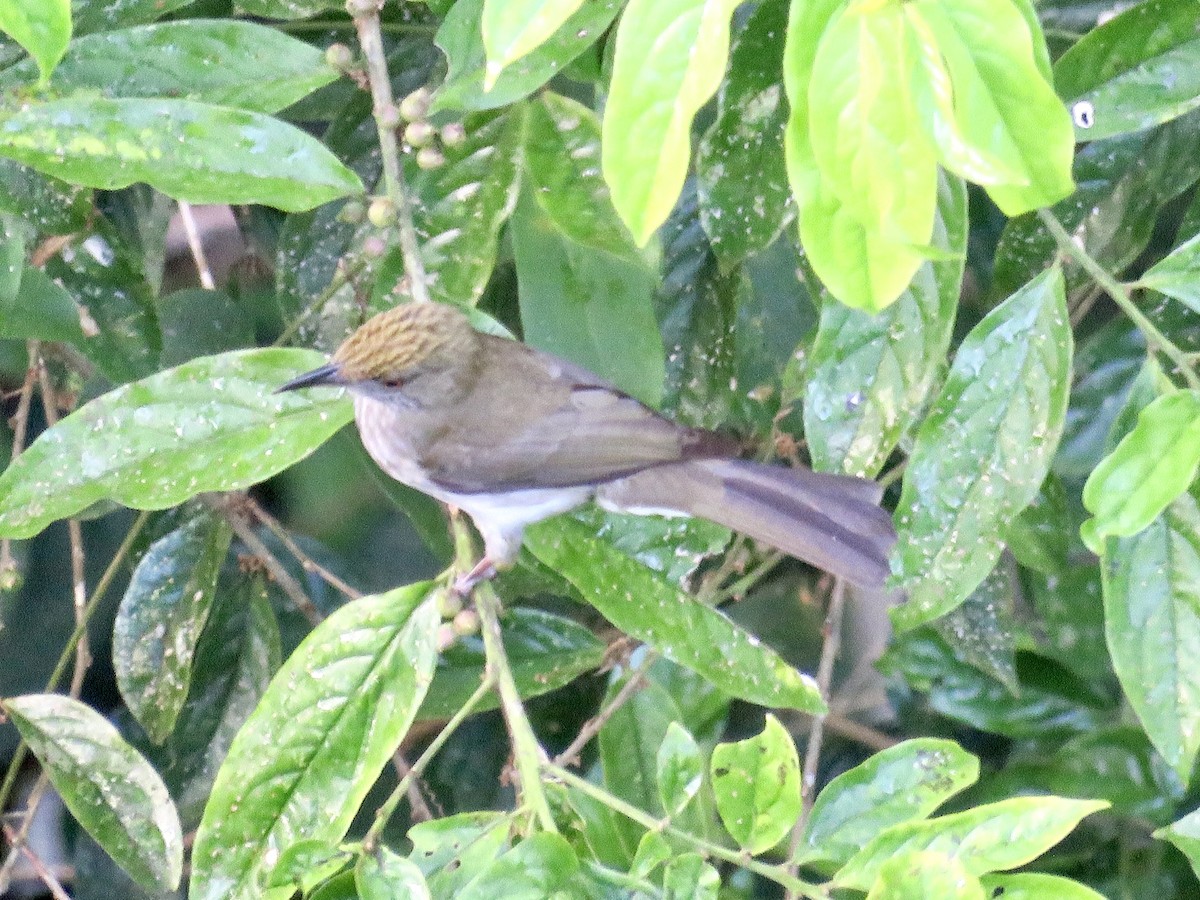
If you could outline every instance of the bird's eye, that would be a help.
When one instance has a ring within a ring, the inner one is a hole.
[[[384,379],[382,382],[387,388],[400,388],[404,386],[404,380],[401,378],[392,378],[388,379]]]

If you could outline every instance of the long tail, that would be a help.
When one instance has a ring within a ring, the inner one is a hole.
[[[604,486],[597,494],[601,504],[628,511],[678,513],[701,517],[733,529],[860,586],[882,588],[889,573],[888,557],[896,538],[891,516],[878,506],[881,490],[874,482],[852,477],[815,473],[807,469],[773,466],[732,459],[692,460],[654,468]]]

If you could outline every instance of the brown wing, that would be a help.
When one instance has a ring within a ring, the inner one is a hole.
[[[525,347],[521,354],[504,353],[505,378],[490,377],[486,368],[463,405],[463,415],[430,442],[421,461],[434,481],[447,489],[468,493],[494,490],[573,486],[600,483],[656,465],[702,456],[730,455],[734,450],[726,439],[711,432],[686,428],[670,421],[593,374],[552,356]],[[459,422],[488,422],[487,427],[465,428]],[[521,384],[518,396],[504,386]]]

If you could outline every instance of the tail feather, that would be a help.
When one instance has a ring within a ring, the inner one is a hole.
[[[888,557],[896,537],[890,516],[877,505],[881,491],[875,483],[861,479],[765,465],[738,460],[709,459],[657,467],[604,486],[597,497],[604,504],[628,510],[671,511],[701,517],[740,532],[862,587],[881,588],[889,575]]]

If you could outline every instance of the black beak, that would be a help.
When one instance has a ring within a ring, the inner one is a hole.
[[[276,389],[276,393],[317,386],[339,386],[344,383],[340,377],[340,367],[333,362],[326,365],[299,376]]]

